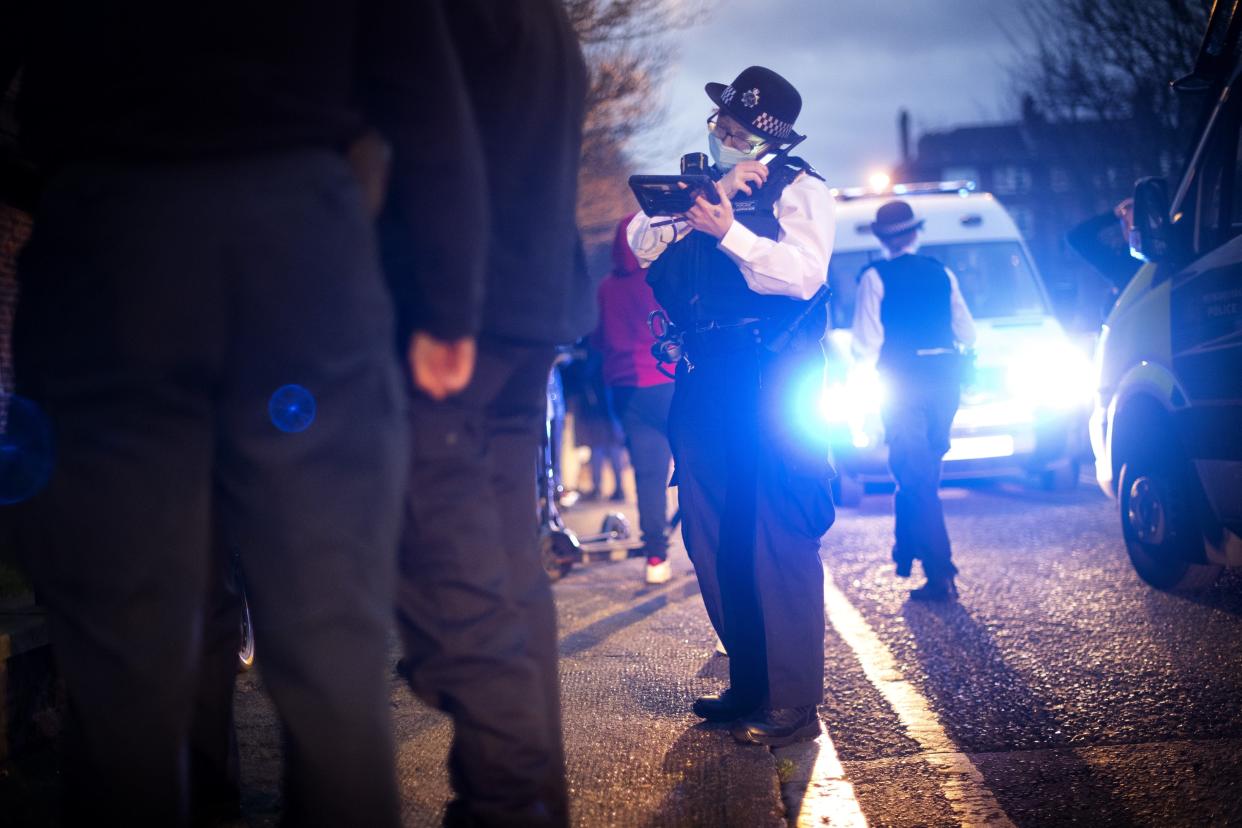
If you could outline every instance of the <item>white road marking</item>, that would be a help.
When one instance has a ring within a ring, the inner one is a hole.
[[[891,652],[871,628],[861,614],[835,585],[830,574],[825,569],[825,609],[829,620],[840,636],[853,650],[868,680],[881,694],[896,713],[905,731],[922,749],[921,758],[939,775],[941,790],[963,827],[1014,828],[1013,824],[985,783],[982,775],[967,755],[961,752],[948,736],[928,702],[911,683],[904,679]]]
[[[779,758],[789,758],[799,767],[810,767],[810,773],[806,779],[795,779],[785,786],[786,797],[791,788],[799,798],[797,802],[786,801],[788,806],[798,810],[791,824],[798,828],[865,828],[867,822],[855,795],[853,785],[848,780],[829,734],[821,721],[821,735],[813,742],[793,745],[774,751]]]

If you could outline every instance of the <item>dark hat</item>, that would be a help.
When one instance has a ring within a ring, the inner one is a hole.
[[[877,210],[875,220],[871,225],[871,229],[874,235],[882,238],[894,236],[922,228],[925,220],[916,218],[914,213],[909,204],[901,200],[893,200],[884,204]]]
[[[705,85],[706,94],[716,105],[753,133],[770,141],[785,143],[797,137],[792,126],[800,112],[802,102],[799,92],[785,79],[768,68],[753,66],[742,71],[730,86],[711,82]]]

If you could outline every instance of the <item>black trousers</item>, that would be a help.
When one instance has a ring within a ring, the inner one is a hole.
[[[69,721],[64,743],[69,823],[179,825],[186,819],[189,785],[198,811],[235,811],[237,794],[231,706],[240,616],[223,576],[231,554],[239,556],[249,590],[262,674],[286,732],[285,818],[297,825],[398,824],[384,639],[390,623],[406,440],[404,401],[392,347],[392,311],[357,188],[345,165],[329,152],[301,151],[246,160],[73,167],[62,172],[47,192],[19,268],[23,286],[16,331],[19,389],[47,410],[59,452],[49,487],[21,508],[22,554],[49,617],[54,652],[68,693]],[[294,434],[277,429],[268,409],[275,390],[292,383],[306,388],[318,407],[310,426]]]
[[[886,371],[890,399],[882,413],[889,453],[889,466],[897,485],[894,498],[895,524],[894,558],[897,562],[921,560],[924,572],[931,579],[951,576],[958,572],[951,559],[951,548],[939,495],[942,458],[950,447],[950,429],[960,401],[960,378],[952,357],[946,357],[920,371]]]
[[[818,704],[823,698],[824,641],[823,570],[819,554],[820,539],[835,518],[830,493],[831,470],[825,449],[797,432],[794,422],[802,388],[817,387],[824,368],[818,345],[775,358],[755,348],[722,353],[691,352],[694,370],[679,363],[670,426],[685,544],[695,568],[709,617],[728,650],[731,688],[745,698],[779,708]]]
[[[401,555],[399,617],[411,687],[423,698],[453,716],[455,729],[449,764],[457,800],[451,804],[445,823],[469,825],[566,825],[567,805],[561,737],[555,606],[537,549],[536,470],[546,413],[546,386],[554,349],[482,340],[474,378],[464,393],[439,403],[417,395],[413,400],[411,483]]]
[[[613,386],[610,390],[615,410],[622,424],[635,476],[638,512],[644,552],[650,558],[666,559],[668,543],[668,489],[671,454],[668,435],[668,420],[674,392],[673,383],[649,387]]]

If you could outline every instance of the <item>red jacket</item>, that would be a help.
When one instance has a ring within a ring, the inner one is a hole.
[[[659,370],[650,350],[655,341],[647,325],[648,314],[660,307],[645,279],[646,271],[641,268],[629,246],[625,232],[631,217],[626,217],[618,226],[613,245],[614,270],[600,283],[597,294],[600,313],[598,326],[591,339],[592,345],[602,353],[604,383],[615,386],[646,387],[673,382]]]

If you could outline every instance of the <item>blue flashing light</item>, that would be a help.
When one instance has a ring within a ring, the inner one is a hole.
[[[14,504],[28,499],[41,491],[50,479],[54,455],[51,423],[46,414],[32,401],[13,395],[0,395],[0,504]]]
[[[309,428],[315,419],[317,408],[315,397],[305,388],[294,383],[277,389],[271,396],[268,407],[269,416],[274,426],[283,433],[299,433]]]

